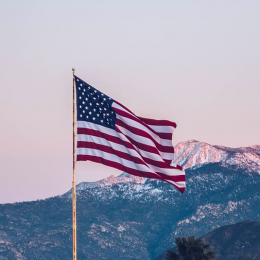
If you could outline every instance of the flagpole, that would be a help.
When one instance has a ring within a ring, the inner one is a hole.
[[[75,70],[76,69],[72,68],[73,76],[73,171],[72,190],[72,198],[73,224],[73,260],[75,260],[77,259],[76,235],[76,183],[75,179],[76,171],[75,173],[76,163],[76,159],[75,144],[76,132],[75,128],[76,124],[75,115],[75,76],[74,74]]]

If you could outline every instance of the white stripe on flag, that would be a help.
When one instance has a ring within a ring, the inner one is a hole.
[[[161,133],[173,133],[175,129],[174,127],[170,126],[164,126],[154,125],[146,124],[156,132]]]

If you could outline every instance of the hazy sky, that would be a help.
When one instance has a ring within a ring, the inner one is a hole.
[[[0,141],[0,203],[38,199],[61,194],[70,189],[72,178],[72,67],[76,67],[76,75],[126,106],[139,116],[173,120],[178,124],[173,143],[190,139],[195,139],[209,143],[233,147],[248,146],[260,143],[260,47],[260,0],[234,1],[227,0],[219,1],[147,1],[112,1],[69,1],[61,0],[27,1],[0,0],[0,83]],[[93,181],[120,172],[105,166],[88,162],[78,163],[77,181]]]

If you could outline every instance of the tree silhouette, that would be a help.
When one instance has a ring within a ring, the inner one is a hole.
[[[179,256],[180,255],[178,255],[174,252],[170,250],[169,249],[166,253],[166,258],[164,259],[169,260],[179,260],[180,259]]]
[[[194,236],[193,236],[186,237],[180,237],[175,239],[175,242],[178,250],[178,254],[169,250],[167,251],[165,260],[214,260],[216,256],[216,253],[208,250],[212,247],[209,244],[205,244],[203,240],[199,238],[195,238]]]

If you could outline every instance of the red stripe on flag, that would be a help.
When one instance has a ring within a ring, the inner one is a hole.
[[[171,126],[175,128],[177,127],[177,124],[174,122],[167,120],[161,120],[151,119],[140,117],[138,117],[138,118],[146,123],[146,124],[158,126],[162,125],[167,126]]]

